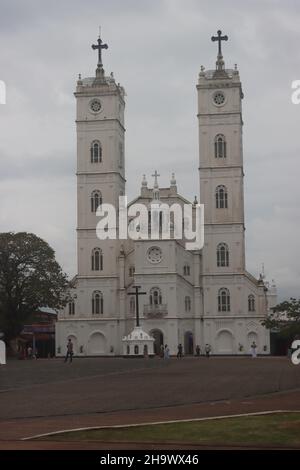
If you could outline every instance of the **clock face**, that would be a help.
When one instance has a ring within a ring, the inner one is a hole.
[[[150,247],[147,253],[147,257],[150,262],[156,264],[154,263],[159,263],[162,259],[162,252],[160,248],[158,247]]]
[[[221,91],[219,91],[215,93],[213,99],[214,103],[219,106],[225,103],[225,96],[223,92]]]
[[[96,113],[100,112],[100,111],[102,107],[100,100],[96,99],[93,99],[90,104],[90,108],[92,112]]]

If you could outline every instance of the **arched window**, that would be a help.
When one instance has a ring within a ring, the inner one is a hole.
[[[148,229],[151,230],[151,223],[152,217],[151,210],[149,210],[148,213]]]
[[[98,190],[94,190],[91,194],[91,212],[96,212],[98,207],[101,206],[102,202],[102,195],[100,191]]]
[[[253,294],[250,294],[248,297],[248,311],[250,312],[254,312],[255,310],[255,298]]]
[[[129,271],[129,276],[132,277],[134,276],[135,271],[135,267],[134,266],[130,266]]]
[[[150,291],[150,298],[149,296],[150,305],[161,305],[162,303],[162,299],[161,290],[157,287],[153,287]]]
[[[184,275],[189,276],[190,274],[190,266],[187,264],[185,264],[183,270]]]
[[[69,311],[69,315],[75,315],[75,304],[74,300],[71,300],[68,304]]]
[[[226,158],[226,143],[225,136],[221,134],[218,134],[215,138],[215,158]]]
[[[219,290],[218,295],[218,311],[221,312],[229,312],[230,310],[230,294],[228,289],[224,288],[223,288]]]
[[[102,250],[99,248],[94,248],[92,252],[91,261],[91,265],[92,271],[102,271],[103,269],[103,257]]]
[[[98,163],[102,161],[102,149],[101,145],[99,141],[93,141],[91,145],[90,151],[91,153],[91,163]]]
[[[225,186],[221,185],[216,188],[215,197],[216,195],[216,208],[221,208],[221,209],[229,207],[228,206],[228,198],[227,189]]]
[[[187,312],[191,310],[191,298],[188,296],[186,296],[185,299],[185,311]]]
[[[103,314],[103,296],[102,292],[98,291],[94,291],[92,297],[92,314]]]
[[[229,252],[228,245],[224,243],[220,243],[217,247],[217,266],[220,267],[228,267],[229,265]]]
[[[122,168],[123,168],[124,164],[124,151],[123,144],[121,143],[119,143],[119,167]]]
[[[130,299],[130,313],[134,314],[135,312],[135,299],[136,298],[132,297]]]

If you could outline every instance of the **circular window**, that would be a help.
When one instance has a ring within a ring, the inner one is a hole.
[[[215,93],[213,99],[214,103],[219,106],[224,104],[225,102],[225,96],[223,92],[219,91]]]
[[[96,113],[100,112],[100,111],[102,107],[100,100],[96,99],[92,100],[90,104],[90,108],[92,111],[92,112]]]
[[[150,262],[153,263],[159,263],[162,259],[162,252],[160,248],[158,247],[150,247],[147,253],[147,257]]]

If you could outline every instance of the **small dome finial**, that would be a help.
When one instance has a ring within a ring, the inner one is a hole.
[[[176,181],[175,174],[173,171],[170,182],[171,186],[176,186]]]
[[[148,188],[147,187],[148,183],[147,182],[146,176],[144,173],[142,181],[142,187]]]

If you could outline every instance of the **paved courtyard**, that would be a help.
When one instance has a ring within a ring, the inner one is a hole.
[[[66,364],[60,359],[55,359],[32,361],[8,361],[7,366],[0,366],[0,449],[15,445],[16,440],[45,432],[84,426],[97,426],[111,424],[159,421],[165,419],[187,419],[192,417],[209,416],[239,412],[249,412],[268,409],[287,409],[289,402],[293,405],[292,409],[300,409],[300,367],[295,366],[286,358],[267,358],[221,357],[202,358],[186,357],[181,360],[173,359],[166,361],[158,358],[150,359],[96,358],[75,359],[72,364]]]

